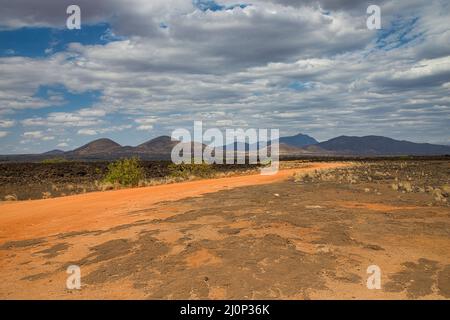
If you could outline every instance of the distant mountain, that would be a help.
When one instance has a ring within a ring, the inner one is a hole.
[[[423,143],[415,143],[407,141],[401,141],[381,136],[366,136],[362,137],[348,136],[342,136],[320,143],[316,144],[315,147],[341,154],[356,155],[439,155],[446,155],[450,154],[450,146],[438,145]]]
[[[120,150],[121,149],[121,145],[115,142],[110,139],[103,138],[101,139],[95,140],[83,146],[72,151],[68,152],[68,154],[72,155],[85,156],[89,156],[103,154],[111,154]]]
[[[137,156],[144,160],[166,160],[170,159],[171,149],[179,142],[175,141],[171,141],[171,138],[167,136],[162,136],[141,144],[135,147],[129,146],[122,146],[114,141],[113,140],[104,138],[93,141],[74,150],[64,153],[64,156],[69,159],[101,160],[107,160]]]
[[[318,142],[317,140],[312,137],[308,135],[302,134],[301,133],[294,136],[284,137],[279,138],[279,142],[290,146],[297,147],[304,147],[317,144]]]
[[[86,160],[109,160],[130,157],[138,157],[143,160],[170,160],[173,147],[179,143],[179,141],[172,141],[170,136],[161,136],[143,143],[135,147],[131,146],[123,146],[109,139],[104,138],[93,141],[83,146],[72,151],[65,152],[63,156],[68,159],[72,159],[77,160],[81,159]],[[194,143],[191,143],[191,150],[194,151]]]
[[[240,152],[250,152],[250,146],[253,148],[252,151],[262,150],[263,151],[267,148],[270,154],[271,146],[271,142],[268,142],[264,144],[264,148],[260,143],[257,143],[250,145],[247,143],[239,143],[239,145],[236,141],[234,144],[230,144],[222,147],[224,153],[227,150],[231,151],[234,150]],[[283,154],[301,154],[306,152],[306,151],[302,149],[295,146],[290,145],[283,143],[279,143],[279,149],[280,155]],[[225,149],[226,146],[226,150]]]
[[[294,136],[282,137],[279,138],[280,147],[282,144],[284,149],[290,149],[298,151],[298,150],[294,148],[300,148],[316,144],[319,142],[311,136],[300,133]],[[236,142],[233,144],[229,144],[226,148],[233,148],[238,151],[249,150],[249,144],[247,143],[243,144],[239,144]],[[259,142],[255,145],[259,148]],[[270,141],[266,144],[270,145]]]
[[[225,148],[228,150],[233,150],[242,152],[249,151],[250,147],[250,145],[247,143],[240,143],[234,142],[233,144],[229,144],[225,146],[221,147],[224,149],[225,152]],[[253,144],[252,146],[255,150],[257,148],[258,144]]]
[[[174,146],[178,144],[180,142],[178,141],[172,141],[170,136],[161,136],[141,144],[136,147],[135,146],[135,151],[147,153],[146,152],[150,153],[163,154],[167,153],[170,154]]]
[[[44,153],[41,155],[54,156],[60,156],[64,155],[65,152],[63,150],[55,149],[56,150],[52,150]]]
[[[293,155],[291,156],[301,155],[305,155],[311,153],[305,149],[291,145],[284,143],[280,143],[279,146],[279,152],[280,156],[286,156]],[[270,145],[269,147],[268,146],[270,152]]]

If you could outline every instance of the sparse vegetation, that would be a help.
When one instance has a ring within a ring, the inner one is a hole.
[[[113,185],[118,184],[121,186],[136,186],[139,184],[140,180],[144,179],[144,172],[139,162],[139,158],[131,158],[125,159],[118,160],[109,164],[107,169],[107,173],[103,181],[104,183]]]
[[[95,191],[113,190],[125,187],[144,187],[172,183],[194,179],[226,177],[245,174],[258,174],[262,165],[234,165],[182,164],[178,165],[165,161],[141,161],[137,159],[124,159],[113,163],[101,161],[81,162],[71,161],[66,164],[52,163],[47,164],[39,163],[22,163],[0,164],[0,200],[6,200],[7,196],[14,195],[17,200],[40,199],[44,197],[57,197]],[[450,190],[448,177],[449,169],[447,160],[432,160],[426,161],[408,160],[376,160],[372,161],[353,161],[353,168],[345,168],[298,173],[293,178],[297,183],[306,184],[312,183],[319,184],[327,182],[339,184],[348,188],[357,189],[369,195],[383,193],[399,196],[418,196],[423,195],[427,205],[449,205]],[[281,169],[307,168],[311,162],[307,160],[280,162]],[[42,194],[49,191],[50,195]],[[12,197],[7,198],[14,202]]]
[[[296,173],[294,176],[294,180],[295,182],[304,183],[311,182],[313,181],[315,177],[315,173]]]
[[[18,200],[42,199],[44,192],[50,192],[52,198],[90,192],[119,189],[126,186],[116,182],[107,182],[105,178],[110,171],[108,167],[112,162],[100,161],[79,162],[70,160],[64,163],[49,163],[45,164],[41,162],[27,163],[0,163],[0,201],[5,200],[6,196],[14,194]],[[142,169],[142,178],[134,186],[142,187],[173,183],[195,178],[224,177],[245,174],[259,174],[258,165],[191,165],[188,169],[184,168],[188,174],[182,173],[183,169],[170,163],[169,161],[140,161],[137,162]]]
[[[43,165],[44,164],[48,164],[65,163],[70,161],[66,159],[61,157],[59,157],[57,158],[46,159],[42,160]]]
[[[427,201],[427,205],[447,205],[449,202],[450,192],[448,184],[448,178],[449,168],[447,162],[438,162],[402,161],[388,161],[356,162],[352,168],[344,168],[327,171],[317,171],[306,173],[298,173],[294,175],[293,180],[297,183],[306,184],[310,183],[319,184],[326,182],[332,182],[339,185],[343,185],[347,188],[359,189],[365,193],[380,195],[380,191],[386,186],[392,191],[403,194],[416,195],[423,194],[418,199],[422,198]],[[382,192],[388,192],[386,189]]]
[[[205,163],[199,164],[173,164],[173,163],[168,166],[169,171],[169,175],[174,178],[188,179],[192,177],[196,177],[205,178],[213,177],[215,175],[215,171],[211,165]]]

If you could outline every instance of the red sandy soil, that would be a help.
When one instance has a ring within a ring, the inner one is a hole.
[[[36,200],[6,203],[0,203],[0,242],[50,236],[54,234],[84,230],[91,230],[106,229],[126,223],[134,222],[134,218],[124,214],[130,211],[136,211],[146,209],[157,203],[165,201],[174,201],[190,197],[199,196],[227,189],[252,185],[257,185],[271,183],[286,179],[296,172],[335,168],[345,166],[341,163],[316,163],[304,169],[297,169],[281,170],[275,175],[254,175],[204,180],[132,189],[127,189],[105,192],[96,192],[79,195],[50,199]]]

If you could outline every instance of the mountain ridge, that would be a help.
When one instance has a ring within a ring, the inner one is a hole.
[[[314,145],[319,143],[316,139],[306,134],[299,133],[299,134],[292,136],[284,137],[280,137],[279,141],[281,142],[279,143],[283,143],[290,146],[301,147],[305,147],[310,145]]]
[[[402,156],[419,156],[450,155],[450,146],[432,144],[428,143],[416,143],[404,140],[396,140],[388,137],[372,135],[364,136],[349,136],[343,135],[321,142],[306,134],[297,134],[297,135],[280,138],[280,156]],[[172,141],[170,136],[164,135],[151,139],[136,146],[123,146],[107,137],[94,140],[70,151],[54,150],[39,154],[21,155],[0,155],[0,161],[36,161],[56,156],[66,158],[70,160],[111,160],[119,158],[136,156],[144,160],[170,160],[172,148],[180,141]],[[248,143],[244,146],[248,151]],[[191,142],[191,147],[195,144]]]
[[[450,154],[450,146],[430,144],[431,143],[416,143],[404,140],[398,140],[382,136],[371,135],[359,137],[357,136],[347,136],[343,135],[317,144],[315,146],[325,150],[341,153],[361,155],[433,155]]]

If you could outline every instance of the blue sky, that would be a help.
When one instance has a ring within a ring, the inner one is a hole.
[[[120,38],[113,35],[108,24],[104,23],[100,23],[95,25],[87,25],[79,30],[60,29],[45,27],[39,28],[23,27],[18,29],[6,30],[0,31],[0,56],[4,57],[11,56],[22,56],[35,58],[42,57],[47,57],[52,54],[66,50],[68,44],[75,42],[85,45],[104,45],[111,41],[120,40]]]
[[[54,149],[70,150],[94,139],[109,137],[124,145],[135,145],[160,135],[168,135],[176,128],[192,128],[193,120],[202,120],[206,127],[279,128],[282,135],[306,133],[321,141],[340,135],[381,135],[421,142],[450,144],[450,41],[449,4],[442,1],[378,1],[382,14],[382,30],[368,30],[366,25],[368,1],[312,1],[268,0],[252,1],[174,0],[134,1],[132,6],[120,1],[79,1],[82,19],[81,30],[68,30],[65,25],[67,1],[42,0],[39,5],[30,6],[31,0],[1,3],[0,22],[0,154],[42,152]]]

